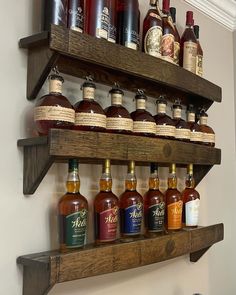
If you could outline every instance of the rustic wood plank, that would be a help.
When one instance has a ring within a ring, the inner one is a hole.
[[[22,48],[27,49],[43,45],[48,44],[50,36],[50,34],[48,31],[44,31],[39,33],[38,33],[28,37],[20,39],[19,42],[19,47]]]

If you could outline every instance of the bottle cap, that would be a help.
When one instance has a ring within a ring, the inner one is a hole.
[[[169,12],[170,10],[170,0],[163,0],[163,12]]]
[[[103,173],[110,174],[110,172],[111,164],[109,159],[106,159],[104,162],[103,169]]]
[[[57,80],[61,82],[62,83],[64,83],[64,79],[61,75],[57,74],[52,74],[50,75],[49,75],[48,79],[51,80]]]
[[[174,24],[176,21],[176,8],[174,7],[170,7],[170,11],[173,22]]]
[[[208,117],[208,115],[205,110],[204,108],[200,110],[200,117]]]
[[[182,109],[182,107],[180,99],[176,99],[173,105],[173,109]]]
[[[186,25],[194,26],[192,25],[194,24],[193,17],[193,11],[187,11],[186,14]]]
[[[93,82],[93,78],[91,76],[87,76],[86,79],[87,80],[83,83],[81,88],[92,88],[96,89],[96,86]]]
[[[108,92],[111,94],[122,94],[120,95],[124,96],[124,92],[123,91],[120,87],[118,83],[115,83],[111,90]]]
[[[69,172],[76,170],[78,170],[78,160],[76,159],[69,159],[68,163],[69,167]]]
[[[196,38],[199,39],[199,26],[198,25],[194,25],[194,27],[193,27]]]
[[[150,166],[150,170],[151,174],[156,173],[157,173],[158,169],[158,167],[157,163],[151,163]]]
[[[187,112],[192,113],[196,113],[196,111],[194,105],[190,104],[189,104],[187,108]]]
[[[136,100],[141,99],[147,100],[147,96],[145,94],[143,90],[138,89],[138,90],[135,97]]]
[[[169,168],[169,172],[172,173],[176,173],[176,164],[174,164],[172,163]]]
[[[188,164],[187,169],[187,173],[192,175],[193,173],[193,164]]]
[[[134,162],[133,160],[129,162],[128,169],[128,173],[130,173],[134,174],[135,170],[135,160]]]
[[[163,104],[167,105],[167,101],[164,95],[163,95],[159,96],[160,97],[156,100],[156,104]]]

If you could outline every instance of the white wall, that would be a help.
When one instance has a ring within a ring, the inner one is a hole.
[[[136,269],[57,285],[49,294],[66,295],[78,294],[82,295],[127,294],[131,292],[138,294],[190,295],[195,292],[199,292],[205,295],[232,295],[236,294],[235,273],[235,235],[233,231],[235,227],[234,207],[235,153],[234,77],[233,58],[233,34],[195,10],[195,21],[201,26],[201,42],[205,56],[204,65],[206,78],[223,87],[223,104],[214,104],[209,112],[209,124],[215,129],[217,137],[217,147],[222,148],[222,165],[213,168],[201,183],[198,188],[202,198],[201,225],[208,225],[224,221],[225,227],[225,241],[216,245],[195,264],[190,263],[187,256],[170,261]],[[0,73],[1,89],[1,101],[0,118],[2,142],[0,146],[0,168],[1,200],[0,229],[1,237],[0,266],[0,294],[9,295],[17,295],[22,294],[22,268],[16,265],[17,256],[46,250],[57,247],[56,207],[59,197],[65,192],[66,164],[54,164],[35,194],[27,197],[22,194],[23,164],[22,150],[17,148],[15,140],[28,136],[32,131],[30,120],[34,103],[28,102],[25,95],[27,66],[27,51],[18,49],[17,40],[38,30],[39,0],[4,1],[0,0],[1,15],[0,22],[2,41],[0,52],[1,69]],[[101,170],[101,166],[81,165],[80,173],[81,179],[81,192],[88,198],[91,203],[97,191]],[[68,76],[65,85],[65,92],[74,103],[81,96],[79,88],[81,81]],[[126,171],[126,167],[112,167],[114,182],[114,192],[119,195],[123,189],[123,181]],[[190,8],[181,0],[172,0],[172,4],[176,6],[178,10],[177,18],[182,30],[184,25],[185,11]],[[144,193],[147,187],[148,169],[137,169],[140,193]],[[109,103],[106,92],[110,88],[99,86],[98,94],[99,100],[105,108]],[[147,1],[141,0],[140,4],[142,12],[147,10]],[[134,108],[132,101],[126,101],[126,105],[130,111]],[[165,168],[161,173],[162,178],[167,175]],[[153,101],[150,100],[148,107],[153,109]],[[88,240],[92,240],[92,226]],[[41,93],[48,91],[46,84]],[[132,93],[126,93],[127,97],[132,97]],[[162,188],[166,183],[162,182]]]

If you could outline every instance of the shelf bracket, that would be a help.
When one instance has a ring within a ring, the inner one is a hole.
[[[206,175],[211,169],[214,166],[212,165],[197,165],[195,169],[194,168],[194,173],[195,185],[197,186]]]
[[[192,262],[196,262],[208,251],[211,246],[204,248],[198,251],[190,253],[190,261]]]

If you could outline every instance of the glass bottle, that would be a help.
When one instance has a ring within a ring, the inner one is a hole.
[[[158,0],[150,0],[150,6],[146,16],[143,23],[143,52],[144,52],[155,57],[161,57],[161,50],[162,28],[162,19]]]
[[[201,110],[200,115],[200,129],[203,134],[203,144],[211,147],[215,147],[215,133],[211,127],[207,125],[208,123],[207,124],[208,118],[208,114],[204,111],[206,110]]]
[[[120,228],[121,236],[122,240],[127,241],[131,241],[136,238],[140,237],[141,233],[141,229],[143,214],[143,199],[141,195],[136,191],[137,180],[135,174],[135,161],[130,161],[128,168],[128,174],[126,178],[125,185],[125,191],[120,197],[120,222],[121,230]]]
[[[146,102],[147,98],[146,96],[142,90],[138,90],[138,91],[135,97],[136,101],[136,111],[135,111],[131,113],[131,117],[133,120],[133,133],[136,135],[151,136],[155,136],[156,134],[156,124],[154,119],[152,115],[147,111],[146,110]]]
[[[174,123],[172,119],[166,114],[167,100],[163,97],[165,96],[160,96],[157,101],[157,115],[154,116],[155,122],[156,120],[157,130],[157,134],[156,132],[157,137],[161,138],[170,139],[174,139],[175,137],[175,132],[176,128]]]
[[[59,226],[60,246],[61,250],[65,250],[67,248],[76,248],[83,247],[86,242],[87,227],[88,209],[88,203],[85,197],[80,194],[80,181],[78,173],[78,161],[75,159],[69,159],[69,171],[67,180],[66,185],[67,189],[67,193],[61,198],[58,205],[59,219]]]
[[[197,46],[197,40],[195,35],[193,31],[193,26],[194,22],[193,17],[193,12],[191,11],[187,11],[186,16],[186,27],[184,32],[181,38],[181,44],[180,61],[180,65],[187,70],[193,73],[196,73],[196,66]]]
[[[174,46],[174,63],[178,65],[179,65],[180,46],[180,37],[176,24],[176,9],[175,7],[171,7],[170,9],[170,13],[173,21],[174,29],[175,27],[174,34],[174,39],[175,37]]]
[[[72,29],[81,33],[83,33],[84,29],[84,0],[68,0],[68,28],[71,29]]]
[[[189,227],[197,227],[198,225],[199,215],[200,197],[199,193],[195,190],[195,183],[193,173],[193,164],[189,164],[187,167],[187,171],[186,186],[185,190],[182,192],[183,206],[183,222],[184,226]]]
[[[40,98],[34,110],[34,119],[36,126],[37,132],[38,130],[39,135],[47,135],[50,129],[52,128],[67,129],[71,129],[75,122],[75,110],[66,97],[62,95],[62,86],[64,79],[58,74],[53,74],[49,76],[49,94],[46,95]]]
[[[194,31],[197,41],[197,48],[196,65],[196,73],[197,75],[202,77],[203,75],[203,51],[199,41],[199,27],[198,25],[194,25],[193,27]]]
[[[177,189],[176,164],[171,164],[170,169],[170,173],[168,179],[168,188],[165,194],[166,204],[166,210],[167,230],[169,231],[173,231],[180,230],[182,227],[182,217],[183,203],[181,194]]]
[[[191,143],[202,144],[203,142],[203,134],[201,131],[201,129],[198,123],[196,123],[195,116],[196,118],[195,110],[193,105],[189,105],[187,109],[187,121],[188,127],[189,127],[191,132],[190,135],[190,141]]]
[[[181,118],[182,114],[182,107],[179,100],[176,100],[173,106],[173,120],[176,128],[175,137],[177,139],[183,141],[189,142],[190,140],[190,133],[191,135],[190,129],[186,121]]]
[[[175,29],[170,13],[170,0],[163,0],[163,10],[162,8],[163,16],[163,35],[161,43],[161,47],[162,59],[173,63],[174,61],[174,55]]]
[[[119,211],[119,201],[117,197],[112,193],[112,186],[111,169],[110,160],[106,159],[103,166],[103,172],[100,181],[100,191],[95,198],[94,204],[95,226],[95,239],[97,244],[114,242],[117,238],[118,217]]]
[[[132,49],[137,50],[139,49],[139,37],[140,17],[139,4],[138,0],[117,0],[117,43]]]
[[[116,43],[117,31],[117,25],[116,12],[117,0],[109,0],[109,6],[108,6],[110,14],[109,26],[108,35],[108,41],[114,43]]]
[[[104,131],[106,128],[106,116],[102,108],[99,104],[99,103],[94,100],[95,96],[95,92],[96,86],[88,77],[87,79],[82,86],[83,92],[83,100],[76,103],[74,107],[75,107],[75,123],[74,130],[96,131]]]
[[[118,85],[117,84],[110,90],[111,98],[111,106],[106,109],[105,111],[107,119],[107,127],[106,125],[107,131],[109,131],[115,133],[131,134],[133,131],[133,121],[127,109],[122,106],[122,101],[124,94],[124,92],[120,89]]]
[[[145,224],[146,229],[146,233],[148,237],[151,237],[164,231],[165,217],[165,200],[164,195],[160,192],[159,187],[158,169],[157,164],[152,163],[150,166],[150,170],[151,174],[149,180],[149,189],[147,193],[145,194],[144,199]]]

